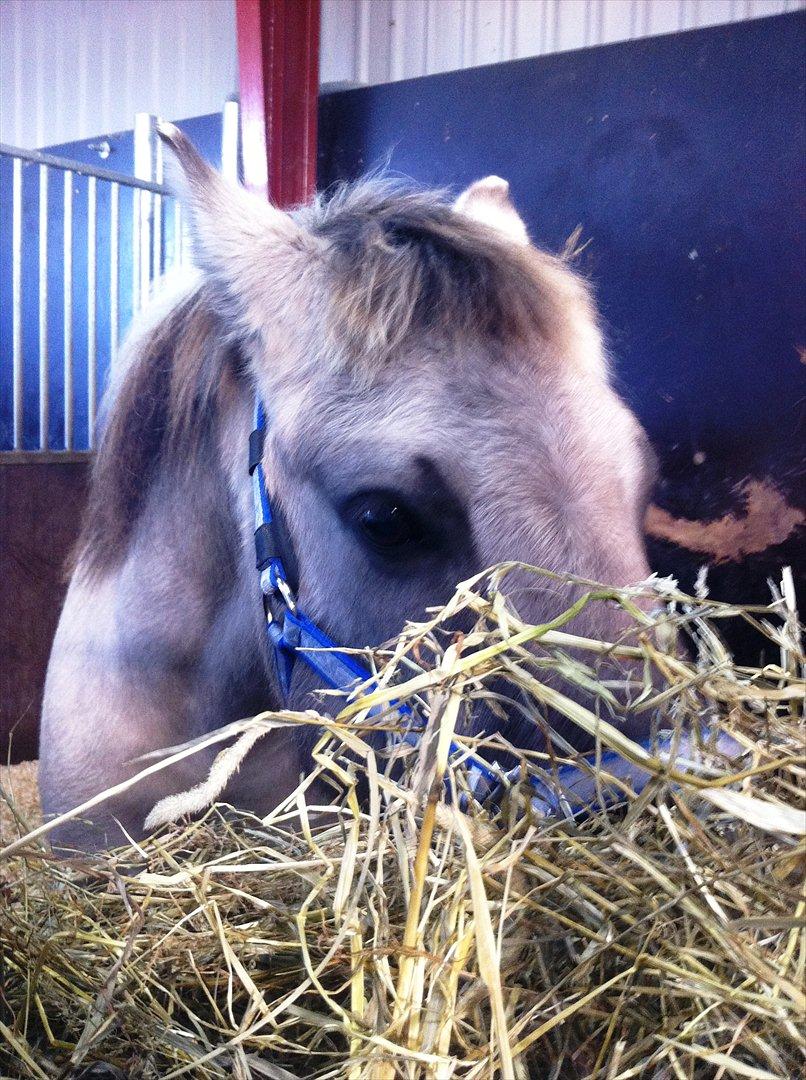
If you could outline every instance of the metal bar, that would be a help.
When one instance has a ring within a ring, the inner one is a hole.
[[[152,234],[152,205],[153,197],[151,193],[140,191],[140,214],[141,218],[139,235],[140,249],[138,260],[140,271],[139,300],[140,309],[145,306],[150,295]]]
[[[125,174],[88,165],[37,151],[0,143],[0,154],[17,159],[64,170],[69,170],[78,175],[93,176],[99,179],[164,195],[172,194],[171,189],[161,184],[129,176]]]
[[[222,114],[221,159],[223,175],[233,183],[237,183],[239,179],[239,105],[237,100],[228,99],[224,104]]]
[[[180,267],[183,263],[184,248],[183,247],[183,222],[182,207],[178,200],[174,205],[174,267]]]
[[[118,182],[113,182],[110,187],[110,260],[109,273],[110,277],[109,316],[110,342],[110,367],[114,367],[117,357],[119,326],[119,194],[120,190]]]
[[[13,444],[15,450],[21,450],[23,445],[24,413],[24,387],[22,333],[22,161],[14,159],[12,170],[12,361],[13,383]]]
[[[64,214],[63,299],[64,391],[64,448],[69,451],[73,449],[73,379],[72,270],[73,170],[65,170],[64,175]]]
[[[141,191],[133,188],[132,196],[132,317],[136,314],[140,306],[140,282],[141,278],[140,263],[141,246],[140,242],[141,220],[141,210],[140,205]]]
[[[245,185],[253,192],[267,198],[269,193],[268,168],[269,144],[267,114],[269,110],[267,106],[268,74],[262,31],[263,16],[259,0],[236,0],[236,16],[243,164]]]
[[[162,232],[163,210],[163,201],[161,195],[152,195],[153,203],[153,221],[152,225],[153,231],[151,282],[157,281],[162,273]]]
[[[308,200],[314,191],[316,179],[316,142],[320,8],[320,0],[236,0],[236,16],[242,124],[244,174],[247,185],[253,190],[268,195],[275,204],[284,207]]]
[[[153,225],[152,268],[151,277],[153,282],[159,279],[163,270],[163,196],[154,193],[151,197],[153,204]],[[153,141],[153,151],[154,179],[160,183],[162,179],[163,160],[162,153],[162,143],[154,130],[152,135]]]
[[[152,192],[141,190],[137,193],[138,225],[137,238],[139,242],[139,250],[137,254],[137,265],[139,272],[139,279],[137,287],[138,309],[145,305],[148,299],[151,276],[152,250]],[[134,174],[139,179],[149,181],[154,180],[154,167],[153,152],[155,137],[155,118],[145,112],[139,112],[135,114],[134,129]]]
[[[39,450],[29,451],[15,451],[0,451],[0,468],[7,465],[38,465],[55,463],[90,462],[93,457],[90,451]]]
[[[97,275],[96,232],[96,189],[97,181],[95,177],[89,177],[87,192],[87,392],[88,418],[88,447],[93,448],[94,444],[97,402],[96,312],[96,283]]]
[[[39,445],[41,450],[46,451],[49,446],[49,374],[50,376],[48,329],[48,188],[49,178],[48,165],[39,165],[39,293],[38,297],[39,307],[38,315],[39,347]]]

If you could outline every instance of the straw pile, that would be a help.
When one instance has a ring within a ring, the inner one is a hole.
[[[635,605],[635,593],[592,589],[550,626],[526,626],[505,599],[506,566],[465,585],[430,622],[409,627],[379,663],[379,686],[345,704],[334,720],[308,714],[269,714],[232,726],[214,778],[182,805],[164,804],[155,816],[169,818],[210,798],[254,740],[280,724],[321,726],[313,775],[335,789],[333,806],[312,807],[310,781],[264,821],[213,804],[199,820],[169,823],[137,847],[69,862],[54,860],[41,833],[6,848],[0,919],[3,958],[0,1022],[9,1075],[29,1077],[230,1077],[380,1080],[427,1078],[781,1078],[801,1075],[804,1059],[804,662],[789,580],[766,609],[732,607],[681,594],[669,580],[649,583],[659,605],[650,617]],[[559,739],[544,753],[521,754],[521,775],[492,806],[461,799],[469,770],[448,750],[451,740],[490,756],[492,746],[461,734],[463,718],[477,699],[491,693],[491,678],[507,679],[538,723],[548,704],[597,736],[603,764],[586,770],[617,799],[581,815],[542,817],[532,807],[527,774],[559,785],[563,764],[579,759]],[[658,728],[686,728],[703,736],[698,762],[664,763],[621,735],[612,684],[596,670],[604,655],[643,660],[644,684],[633,688],[631,708],[651,714]],[[632,612],[636,626],[629,642],[603,643],[573,637],[572,617],[582,604],[615,603]],[[752,621],[781,659],[761,670],[734,665],[716,629],[730,617]],[[367,742],[367,727],[400,723],[389,703],[418,700],[428,728],[418,744]],[[652,777],[641,793],[607,774],[608,749],[648,768]],[[738,749],[730,759],[711,748],[717,731],[729,731]],[[464,637],[440,629],[461,611],[476,627]],[[591,709],[576,704],[565,692],[575,682],[589,690]]]

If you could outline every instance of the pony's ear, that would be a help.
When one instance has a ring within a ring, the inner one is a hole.
[[[160,122],[157,133],[171,151],[178,167],[169,168],[169,181],[190,217],[190,231],[195,259],[200,269],[225,289],[228,294],[249,304],[250,294],[262,278],[261,267],[269,268],[280,277],[287,273],[289,261],[299,258],[300,254],[313,241],[289,215],[240,187],[229,183],[200,156],[188,138],[171,123]]]
[[[525,224],[510,200],[508,181],[493,175],[472,183],[455,201],[454,210],[491,227],[513,242],[522,245],[529,245],[529,239]]]

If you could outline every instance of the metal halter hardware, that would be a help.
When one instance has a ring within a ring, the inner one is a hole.
[[[268,641],[273,651],[283,696],[288,697],[295,660],[302,659],[329,688],[346,692],[360,683],[372,683],[373,673],[342,648],[301,611],[285,570],[279,525],[272,513],[262,460],[267,427],[264,407],[258,398],[255,405],[254,428],[249,439],[249,469],[253,491],[256,563],[264,605]],[[604,773],[630,782],[637,794],[654,774],[611,750],[582,759],[581,765],[560,765],[549,782],[530,775],[533,811],[541,816],[561,815],[572,818],[596,808],[603,791],[597,777]],[[506,785],[519,779],[519,767],[508,773],[453,742],[449,752],[468,765],[467,781],[474,798],[481,802],[491,797],[494,801]],[[662,731],[642,741],[641,746],[662,762],[699,768],[700,747],[690,734]],[[742,752],[738,743],[725,733],[717,730],[712,749],[730,758]],[[401,740],[416,746],[421,736],[412,730],[401,732]],[[404,702],[396,706],[402,717],[413,717],[413,708]]]

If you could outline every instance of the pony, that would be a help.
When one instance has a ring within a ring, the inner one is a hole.
[[[134,333],[108,394],[85,520],[47,672],[41,726],[40,786],[45,815],[60,814],[138,772],[137,758],[266,709],[310,707],[318,684],[314,673],[298,663],[286,687],[266,638],[263,598],[255,567],[251,481],[245,464],[256,398],[269,419],[260,459],[303,610],[344,647],[379,646],[407,621],[451,597],[456,582],[501,561],[516,560],[616,585],[635,583],[649,575],[641,529],[652,477],[652,458],[643,429],[615,390],[590,289],[565,260],[534,247],[503,180],[492,176],[473,184],[456,199],[376,177],[350,184],[287,213],[223,179],[170,124],[160,132],[178,162],[180,195],[189,214],[197,277]],[[199,783],[212,761],[212,750],[150,777],[99,807],[91,823],[71,819],[53,832],[56,845],[90,850],[142,835],[144,818],[159,798]],[[310,757],[306,740],[284,729],[261,741],[229,783],[223,798],[242,809],[264,815],[295,789]],[[612,639],[626,628],[622,611],[586,607],[573,624],[576,633]],[[544,622],[567,604],[555,588],[531,589],[518,598],[522,617]],[[515,736],[525,746],[540,744],[543,735],[520,724]]]

